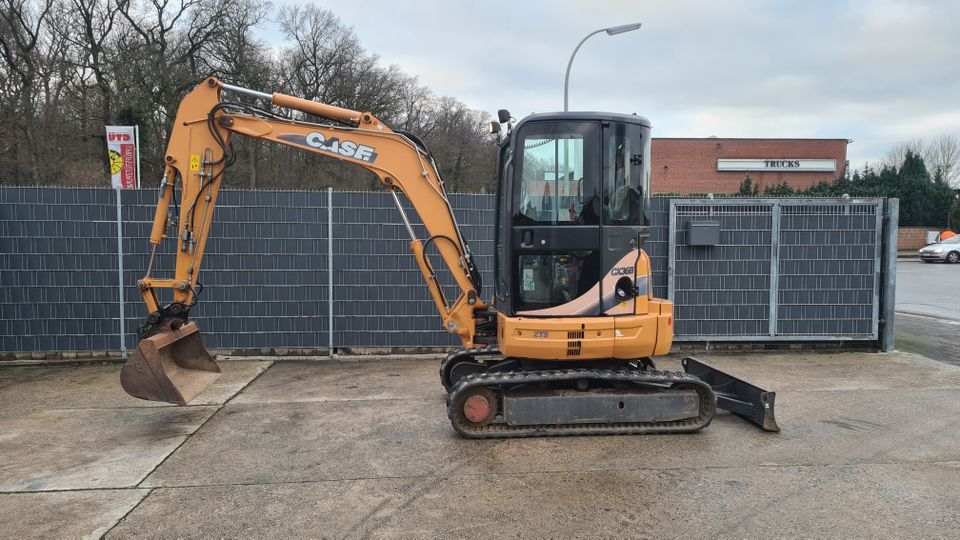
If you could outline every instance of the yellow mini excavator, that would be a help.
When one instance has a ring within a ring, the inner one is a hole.
[[[596,434],[678,433],[699,431],[711,422],[719,406],[774,432],[778,430],[774,417],[774,395],[689,357],[683,360],[684,372],[657,371],[650,357],[669,353],[673,338],[673,303],[652,296],[649,258],[642,248],[647,235],[650,168],[650,123],[636,115],[575,112],[534,114],[515,123],[506,110],[490,126],[500,139],[495,234],[494,293],[483,300],[481,277],[459,228],[432,155],[417,135],[391,129],[369,112],[359,112],[278,93],[269,94],[234,86],[209,78],[189,93],[180,105],[164,158],[165,170],[150,238],[153,250],[145,276],[136,283],[151,313],[139,331],[140,344],[121,371],[121,384],[132,397],[184,405],[219,377],[220,370],[204,347],[189,311],[197,305],[198,279],[223,173],[234,159],[231,137],[242,135],[348,161],[372,171],[394,199],[411,241],[409,245],[447,332],[459,336],[464,348],[449,354],[440,367],[441,384],[448,390],[447,413],[454,429],[469,438]],[[174,226],[176,241],[176,266],[173,277],[151,277],[156,249]],[[427,250],[431,243],[460,290],[456,298],[446,298]],[[430,236],[418,240],[398,196],[408,198]],[[224,93],[247,95],[275,106],[271,109],[222,99]],[[321,119],[311,123],[276,111],[299,111]],[[172,303],[160,305],[157,289],[172,289]]]

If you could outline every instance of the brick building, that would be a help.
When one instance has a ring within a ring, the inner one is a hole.
[[[652,143],[652,193],[736,193],[747,175],[758,185],[761,196],[765,187],[786,183],[795,188],[807,188],[824,180],[833,181],[841,174],[846,166],[847,139],[785,139],[723,138],[712,137],[708,138],[653,138]]]

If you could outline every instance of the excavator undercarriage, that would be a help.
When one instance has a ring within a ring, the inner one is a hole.
[[[150,314],[139,332],[140,344],[120,373],[122,386],[133,397],[186,405],[221,375],[189,314],[198,304],[200,269],[223,172],[234,160],[231,137],[241,135],[351,162],[374,173],[393,198],[410,239],[409,246],[440,317],[442,328],[462,341],[464,349],[450,354],[441,365],[440,380],[448,392],[447,411],[454,430],[468,438],[695,432],[710,424],[718,408],[728,410],[770,431],[779,431],[774,418],[774,395],[690,357],[683,360],[684,373],[657,370],[651,357],[668,354],[673,340],[673,303],[653,296],[650,260],[643,250],[648,221],[650,124],[643,117],[602,113],[557,113],[529,116],[514,126],[505,110],[499,120],[508,124],[507,137],[500,140],[493,296],[484,302],[480,273],[458,225],[437,166],[423,141],[413,134],[391,129],[373,115],[276,93],[268,94],[229,85],[210,77],[181,102],[164,158],[166,167],[150,238],[153,250],[145,276],[137,283]],[[176,267],[172,278],[152,277],[155,251],[172,227],[177,244]],[[437,252],[440,270],[449,272],[460,294],[447,299],[427,248]],[[398,196],[408,198],[429,236],[419,240]],[[221,92],[237,93],[285,110],[290,114],[248,103],[222,101]],[[156,293],[165,288],[174,298],[164,306]]]
[[[718,409],[728,410],[768,431],[779,431],[774,415],[775,393],[767,392],[691,357],[682,359],[683,373],[657,370],[651,358],[643,358],[627,363],[617,360],[578,362],[549,362],[504,358],[495,347],[481,349],[466,349],[450,353],[440,365],[440,382],[448,392],[447,405],[449,419],[457,432],[468,438],[481,438],[662,433],[685,433],[697,431],[709,425]]]

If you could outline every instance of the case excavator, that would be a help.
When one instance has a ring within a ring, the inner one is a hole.
[[[504,110],[490,126],[499,141],[493,294],[484,300],[480,272],[460,230],[435,161],[423,141],[415,134],[390,128],[370,112],[361,112],[278,93],[269,94],[223,83],[211,77],[189,92],[180,105],[164,157],[165,169],[150,238],[152,251],[145,277],[136,282],[150,313],[139,331],[139,345],[121,371],[121,385],[133,397],[185,405],[220,376],[220,369],[204,346],[197,325],[189,316],[198,304],[201,266],[224,171],[234,161],[233,136],[251,137],[353,163],[374,173],[394,200],[410,240],[409,247],[441,319],[442,328],[462,340],[463,347],[449,354],[440,366],[440,382],[448,392],[447,413],[454,430],[468,438],[696,432],[709,425],[719,408],[728,410],[769,431],[779,431],[774,416],[774,395],[688,356],[681,372],[656,370],[652,357],[669,353],[674,333],[673,302],[653,297],[650,259],[642,248],[648,236],[651,124],[641,116],[591,112],[536,113],[517,122]],[[153,277],[157,248],[168,236],[176,239],[176,262],[172,277]],[[406,197],[429,235],[418,239],[399,197]],[[455,297],[444,290],[436,268],[452,273]],[[157,292],[170,288],[173,299],[162,305]],[[246,102],[224,100],[224,95],[243,96]]]

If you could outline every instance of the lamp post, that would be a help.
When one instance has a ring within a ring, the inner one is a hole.
[[[568,111],[568,91],[570,70],[575,56],[579,49],[587,39],[599,33],[604,32],[611,36],[632,31],[637,30],[641,27],[641,23],[628,24],[600,29],[590,33],[583,38],[576,47],[570,57],[566,70],[564,82],[564,111]]]

